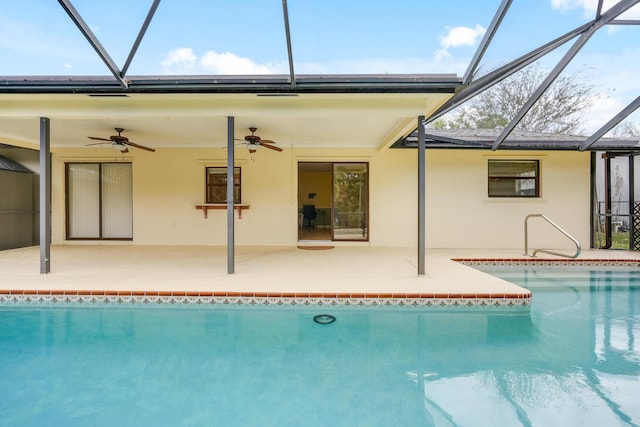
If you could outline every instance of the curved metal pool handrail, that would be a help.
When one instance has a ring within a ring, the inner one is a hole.
[[[575,255],[569,255],[549,250],[541,249],[535,249],[530,257],[535,257],[537,252],[541,252],[553,255],[574,259],[578,257],[581,253],[581,246],[579,242],[572,236],[558,225],[543,214],[530,214],[525,217],[524,226],[524,249],[525,255],[529,255],[528,250],[528,222],[529,218],[534,217],[539,217],[545,220],[564,235],[570,239],[576,246],[576,251]]]

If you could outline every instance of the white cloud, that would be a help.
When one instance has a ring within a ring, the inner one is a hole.
[[[478,38],[484,35],[486,29],[478,24],[473,28],[463,26],[451,27],[447,27],[448,33],[440,40],[442,48],[447,49],[452,47],[467,46],[475,46]]]
[[[552,8],[557,9],[562,11],[566,11],[583,8],[585,12],[585,14],[588,13],[592,16],[593,15],[592,11],[595,11],[597,6],[597,2],[590,0],[551,0],[551,4]],[[606,7],[606,3],[612,3],[608,0],[604,2],[603,9],[607,8]]]
[[[438,49],[434,54],[434,58],[437,62],[441,62],[449,58],[451,58],[451,54],[449,53],[447,49]]]
[[[434,52],[434,60],[437,62],[441,62],[445,60],[450,59],[452,55],[449,51],[451,48],[455,48],[463,46],[475,46],[477,43],[479,38],[485,34],[486,30],[483,26],[477,24],[474,28],[462,26],[452,27],[446,27],[448,33],[440,39],[441,48]]]
[[[199,57],[193,52],[192,48],[179,48],[169,52],[160,63],[163,69],[165,74],[207,74],[230,75],[267,74],[283,73],[287,73],[287,67],[282,65],[267,63],[269,64],[260,64],[248,58],[242,57],[229,52],[221,53],[213,51],[208,51]]]
[[[598,2],[593,0],[551,0],[551,4],[553,8],[563,11],[568,11],[576,9],[582,9],[584,17],[593,18],[597,9]],[[620,19],[640,19],[640,6],[636,5],[620,16]],[[604,12],[618,2],[617,0],[604,0],[602,10]]]
[[[214,74],[236,74],[240,75],[253,74],[274,74],[273,66],[269,65],[258,64],[248,58],[241,57],[229,52],[222,53],[218,53],[214,51],[207,51],[200,60],[200,63],[205,70]]]
[[[161,66],[164,68],[166,73],[177,74],[184,74],[192,72],[197,62],[197,57],[193,52],[191,48],[179,48],[169,52],[161,62]]]

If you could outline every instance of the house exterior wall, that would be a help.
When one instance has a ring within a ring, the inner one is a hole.
[[[578,240],[585,248],[590,245],[590,153],[571,152],[469,151],[433,151],[427,152],[427,241],[432,248],[524,248],[524,219],[529,214],[544,214]],[[538,159],[540,163],[540,198],[491,198],[487,196],[488,159]],[[540,218],[532,218],[529,223],[529,248],[572,248],[573,244]]]
[[[428,150],[427,155],[427,247],[432,248],[521,248],[523,244],[523,219],[529,213],[544,213],[585,244],[589,239],[589,154],[573,152],[531,152],[440,150]],[[295,245],[297,241],[298,213],[297,164],[301,161],[369,162],[370,208],[369,222],[370,246],[413,247],[417,242],[417,159],[415,150],[337,149],[286,148],[280,153],[260,149],[253,157],[240,147],[236,151],[236,165],[242,168],[242,202],[251,205],[236,222],[235,239],[237,245]],[[205,202],[205,166],[225,166],[227,152],[223,149],[160,149],[155,154],[133,149],[123,158],[132,162],[133,178],[133,245],[226,245],[226,210],[209,210],[207,219],[194,206]],[[542,197],[538,199],[491,199],[487,197],[487,160],[491,158],[531,158],[540,160]],[[52,240],[53,244],[72,243],[65,241],[65,162],[114,161],[114,153],[109,149],[60,149],[54,151],[52,199],[53,213]],[[530,247],[570,248],[572,244],[539,221],[533,220],[530,231]]]

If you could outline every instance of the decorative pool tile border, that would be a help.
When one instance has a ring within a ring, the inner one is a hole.
[[[61,305],[98,306],[102,305],[115,306],[124,306],[137,304],[153,306],[259,306],[269,307],[292,306],[371,307],[453,309],[459,308],[492,309],[529,309],[531,302],[531,294],[447,293],[322,293],[288,292],[221,292],[199,291],[131,291],[107,290],[0,290],[0,306]],[[472,267],[526,267],[563,268],[574,266],[593,268],[629,268],[640,269],[640,260],[632,259],[546,259],[524,258],[497,259],[492,258],[455,258],[451,260]]]
[[[453,258],[452,260],[471,267],[539,267],[550,268],[554,267],[565,268],[571,266],[586,268],[640,268],[640,260],[630,259],[547,259],[525,258],[499,259],[477,258]]]
[[[244,292],[134,291],[74,290],[0,290],[0,305],[43,305],[64,304],[95,305],[131,305],[135,304],[181,306],[239,306],[243,305],[254,306],[323,306],[413,308],[472,308],[485,309],[502,308],[509,309],[530,307],[530,294],[482,294],[458,293],[454,294],[442,293],[310,293],[276,292]]]

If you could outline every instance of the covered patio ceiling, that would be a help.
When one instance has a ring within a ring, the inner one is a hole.
[[[417,126],[417,117],[434,110],[450,97],[452,93],[437,93],[431,94],[347,93],[319,94],[297,93],[291,96],[243,93],[129,93],[123,96],[96,96],[92,94],[4,94],[0,106],[0,141],[12,145],[37,149],[39,141],[39,117],[48,117],[51,121],[51,145],[54,150],[58,147],[82,147],[92,142],[87,136],[107,138],[115,134],[114,127],[125,128],[124,134],[133,142],[158,149],[169,148],[225,147],[227,135],[227,116],[235,116],[235,135],[237,139],[249,134],[248,127],[258,127],[257,134],[263,138],[275,141],[281,148],[298,147],[347,147],[383,149],[407,134]],[[447,84],[452,88],[457,84],[455,78],[449,78]]]

